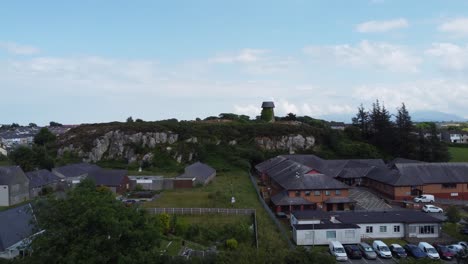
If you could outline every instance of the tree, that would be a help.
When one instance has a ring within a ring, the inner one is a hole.
[[[52,196],[37,202],[34,207],[34,211],[37,218],[37,229],[45,231],[40,235],[36,236],[32,243],[32,257],[26,258],[27,262],[36,263],[158,263],[159,253],[155,251],[160,235],[158,222],[144,210],[139,210],[134,207],[125,207],[122,203],[115,199],[114,195],[107,189],[97,189],[92,181],[85,180],[74,189],[67,193],[67,197],[63,199]]]
[[[127,118],[126,121],[128,123],[133,123],[134,121],[132,117],[133,116],[131,116]]]
[[[37,127],[37,124],[33,123],[29,123],[29,125],[28,125],[30,128]]]
[[[457,223],[461,220],[461,216],[460,211],[456,206],[449,206],[446,212],[447,220],[448,222],[453,223]]]
[[[396,136],[397,142],[396,155],[403,157],[414,159],[417,158],[415,153],[416,139],[411,132],[415,130],[412,122],[411,117],[408,112],[404,103],[403,102],[401,108],[397,108],[397,113],[395,122],[396,126],[396,131],[397,135]]]
[[[292,113],[288,113],[283,119],[283,120],[290,121],[295,121],[297,120],[296,115]]]
[[[140,123],[144,122],[142,119],[138,118],[134,121]]]
[[[62,124],[57,122],[51,121],[50,120],[49,126],[52,127],[59,127],[64,126]]]
[[[57,137],[46,128],[42,128],[34,138],[34,143],[41,146],[44,146],[55,141]]]
[[[10,159],[17,165],[21,167],[24,171],[31,171],[35,169],[37,167],[36,156],[34,152],[31,148],[24,146],[19,146],[19,147],[13,150],[9,155]]]
[[[10,128],[16,128],[21,126],[17,123],[12,123],[10,126]]]
[[[362,104],[361,104],[358,109],[358,114],[357,112],[356,117],[352,118],[352,121],[353,125],[359,128],[360,128],[361,132],[362,136],[363,134],[365,138],[367,138],[369,131],[369,113],[366,111],[365,110]]]

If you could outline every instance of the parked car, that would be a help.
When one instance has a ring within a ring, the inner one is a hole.
[[[455,254],[456,254],[460,251],[464,250],[464,247],[458,244],[450,244],[452,245],[448,245],[447,247],[449,250]]]
[[[360,259],[362,258],[362,254],[358,246],[354,245],[345,245],[345,250],[347,254],[350,259]]]
[[[439,244],[435,244],[433,245],[439,254],[441,258],[447,260],[451,260],[453,259],[455,255],[447,246]]]
[[[424,194],[414,198],[414,202],[420,203],[422,202],[426,202],[433,203],[435,200],[434,195],[426,194]]]
[[[392,254],[390,251],[390,250],[386,244],[380,240],[375,240],[373,243],[373,249],[376,251],[377,255],[383,258],[392,258]]]
[[[391,244],[389,248],[392,253],[393,256],[400,258],[406,258],[407,256],[407,254],[403,247],[398,244]]]
[[[427,254],[427,256],[431,259],[440,259],[440,257],[437,251],[433,246],[426,242],[420,242],[418,245],[418,246],[423,252]]]
[[[464,241],[460,241],[458,244],[462,246],[466,249],[468,249],[468,242]]]
[[[344,248],[342,244],[338,241],[330,241],[329,244],[329,249],[331,254],[335,257],[337,261],[347,261],[348,259],[348,257]]]
[[[359,244],[358,245],[358,246],[360,249],[363,256],[367,259],[375,259],[377,258],[377,254],[369,244],[363,242]]]
[[[417,246],[413,244],[406,244],[403,248],[405,249],[408,255],[413,257],[417,259],[427,258],[427,254],[424,252]]]
[[[443,213],[443,209],[439,207],[432,205],[424,205],[422,209],[423,212],[430,213]]]

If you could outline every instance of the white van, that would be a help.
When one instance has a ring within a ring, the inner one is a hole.
[[[380,240],[375,240],[373,243],[373,249],[376,251],[377,255],[383,258],[392,258],[392,254],[389,248],[385,243]]]
[[[435,200],[434,195],[426,194],[424,194],[414,198],[414,202],[420,203],[422,202],[426,202],[433,203]]]
[[[329,249],[331,254],[335,257],[337,261],[347,261],[348,259],[346,252],[342,244],[338,241],[330,241],[329,244]]]
[[[418,245],[419,248],[424,252],[425,252],[430,259],[440,259],[440,257],[437,251],[433,246],[426,242],[420,242]]]

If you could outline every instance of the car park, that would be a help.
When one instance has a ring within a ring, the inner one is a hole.
[[[418,245],[418,246],[423,252],[427,254],[427,256],[431,259],[440,259],[440,257],[437,251],[433,246],[426,242],[420,242]]]
[[[405,258],[407,257],[407,253],[406,252],[402,246],[398,244],[391,244],[389,248],[392,253],[392,255],[398,258]]]
[[[345,245],[345,250],[347,254],[350,259],[360,259],[362,258],[362,254],[358,246],[354,245]]]
[[[347,261],[348,259],[348,257],[344,248],[342,244],[338,241],[330,241],[329,244],[329,249],[330,253],[334,256],[337,261]]]
[[[373,243],[373,248],[379,257],[386,258],[392,258],[392,254],[391,254],[390,250],[386,244],[380,240],[375,240]]]
[[[434,195],[426,194],[424,194],[414,198],[414,202],[419,203],[425,202],[428,203],[426,202],[433,203],[435,200]]]
[[[437,252],[438,252],[441,259],[450,260],[452,260],[453,259],[455,255],[447,246],[439,244],[435,244],[433,245]]]
[[[426,258],[427,256],[428,255],[424,252],[417,246],[413,244],[407,244],[402,247],[406,250],[406,251],[408,255],[414,258],[419,259]]]
[[[369,259],[375,259],[377,258],[377,254],[369,244],[363,242],[359,244],[358,245],[359,249],[360,249],[362,254],[364,258]]]
[[[430,213],[443,213],[443,209],[439,207],[432,205],[424,205],[422,209],[423,212]]]

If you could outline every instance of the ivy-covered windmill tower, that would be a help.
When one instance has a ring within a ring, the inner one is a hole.
[[[261,120],[268,122],[273,122],[275,121],[274,112],[274,106],[275,108],[274,102],[270,101],[266,101],[262,103]]]

